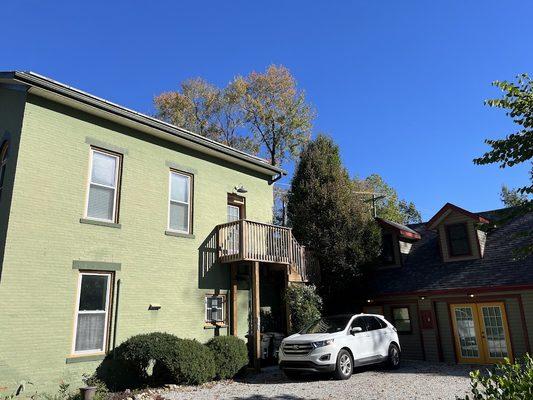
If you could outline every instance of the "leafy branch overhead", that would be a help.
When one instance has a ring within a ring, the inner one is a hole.
[[[501,89],[504,93],[503,97],[498,99],[490,99],[485,102],[489,106],[507,110],[506,114],[521,128],[518,131],[505,137],[504,139],[488,139],[484,141],[492,148],[481,157],[474,159],[475,163],[480,165],[487,164],[498,163],[501,168],[510,167],[525,162],[530,162],[532,166],[530,170],[530,185],[518,189],[522,193],[533,194],[533,164],[531,161],[533,157],[533,83],[527,74],[522,74],[517,77],[517,83],[502,81],[496,81],[492,84]]]
[[[253,72],[244,77],[239,76],[235,78],[225,87],[219,88],[200,78],[193,79],[182,82],[178,91],[162,93],[154,99],[158,117],[166,121],[227,145],[248,152],[266,157],[272,165],[282,165],[285,160],[296,158],[304,144],[309,140],[315,112],[306,101],[304,92],[298,89],[295,79],[286,67],[272,65],[263,73]]]

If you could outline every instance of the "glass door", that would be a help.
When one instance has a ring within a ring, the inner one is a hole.
[[[477,309],[475,304],[459,304],[455,305],[451,305],[451,311],[456,343],[457,358],[459,362],[468,363],[483,363],[484,359],[481,346],[481,333],[479,328],[479,324],[477,316]]]
[[[456,346],[458,361],[464,363],[494,363],[502,360],[506,357],[512,358],[504,303],[471,303],[469,304],[454,304],[450,306]]]
[[[487,362],[491,363],[501,361],[506,357],[512,358],[508,327],[505,312],[505,308],[503,303],[486,303],[478,305],[478,310],[481,322],[482,330],[482,339],[485,345],[485,354]]]

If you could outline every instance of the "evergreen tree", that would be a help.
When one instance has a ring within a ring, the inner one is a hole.
[[[296,239],[314,252],[320,264],[321,274],[320,291],[324,299],[326,309],[338,312],[347,305],[346,299],[355,300],[358,292],[357,284],[366,266],[377,258],[380,252],[381,237],[379,228],[361,199],[353,195],[353,183],[341,162],[338,146],[327,136],[319,135],[315,140],[308,143],[302,153],[293,178],[288,200],[288,215]]]

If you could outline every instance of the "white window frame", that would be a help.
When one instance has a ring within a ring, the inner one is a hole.
[[[111,299],[110,298],[113,274],[110,272],[81,272],[80,270],[78,279],[77,298],[74,319],[74,330],[72,346],[72,355],[102,354],[106,352],[109,328]],[[102,349],[93,349],[80,351],[76,351],[76,344],[78,324],[78,316],[81,314],[95,314],[97,313],[105,313],[106,317],[105,318],[104,333]],[[92,276],[100,276],[104,275],[108,278],[107,282],[106,299],[105,311],[80,311],[79,309],[81,294],[81,285],[83,276]]]
[[[121,155],[97,148],[91,147],[90,151],[89,166],[89,173],[87,179],[87,188],[84,217],[87,219],[114,223],[117,222],[118,199],[119,183],[119,173],[121,166],[122,159]],[[88,215],[89,204],[91,185],[93,185],[109,189],[114,189],[113,208],[112,219],[108,219],[92,217]],[[114,187],[92,182],[93,164],[94,153],[99,153],[116,158],[114,177]]]
[[[193,176],[190,174],[185,173],[172,169],[169,171],[168,186],[168,199],[167,222],[167,230],[172,232],[188,234],[191,234],[192,218],[192,200]],[[170,223],[170,211],[172,203],[178,204],[182,204],[187,205],[187,230],[180,230],[171,228]],[[180,175],[188,179],[188,195],[187,202],[184,202],[171,199],[172,187],[172,174]]]
[[[216,324],[225,323],[226,321],[226,296],[222,294],[206,294],[205,297],[204,303],[205,313],[204,317],[205,323],[210,324]],[[220,309],[222,314],[222,319],[220,320],[216,320],[208,319],[208,303],[209,299],[213,299],[214,298],[220,298],[221,300],[221,305]]]
[[[241,208],[239,206],[231,204],[228,204],[227,207],[227,217],[229,217],[230,213],[229,215],[229,209],[236,209],[237,211],[238,216],[237,220],[239,220],[241,219],[241,215],[240,214]],[[229,221],[229,218],[228,218],[228,222],[235,222],[233,221]]]

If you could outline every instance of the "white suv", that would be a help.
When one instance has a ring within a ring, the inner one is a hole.
[[[300,332],[284,339],[281,345],[279,355],[279,366],[289,378],[293,378],[303,372],[333,372],[337,379],[348,379],[352,374],[354,366],[364,365],[385,362],[392,368],[398,368],[400,364],[400,345],[396,329],[380,315],[366,314],[358,314],[356,315],[341,315],[322,318]]]

